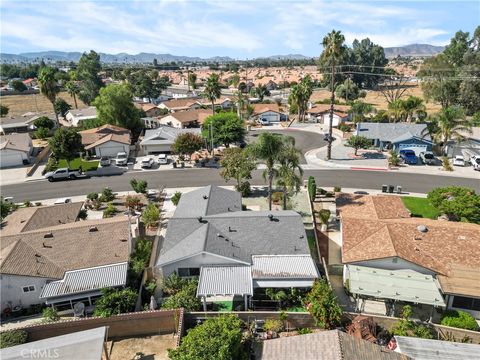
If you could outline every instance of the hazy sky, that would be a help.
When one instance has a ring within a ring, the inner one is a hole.
[[[333,28],[341,30],[349,45],[354,39],[367,37],[385,47],[419,43],[445,45],[458,29],[472,32],[480,23],[480,1],[324,1],[320,0],[304,1],[231,1],[145,0],[123,1],[93,1],[65,0],[49,1],[1,0],[1,52],[14,53],[49,50],[72,51],[84,51],[93,49],[99,52],[114,53],[124,52],[132,54],[147,52],[206,57],[220,55],[242,59],[263,56],[294,53],[316,56],[321,52],[320,42],[325,34]]]

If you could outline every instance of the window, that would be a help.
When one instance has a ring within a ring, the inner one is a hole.
[[[26,286],[22,287],[23,292],[25,293],[30,292],[34,292],[35,290],[35,286],[31,285],[33,286]]]
[[[469,298],[469,297],[454,296],[454,301],[453,299],[452,307],[456,308],[460,308],[469,310],[480,311],[480,299]]]
[[[178,268],[178,275],[182,277],[188,277],[199,276],[200,272],[200,268]]]

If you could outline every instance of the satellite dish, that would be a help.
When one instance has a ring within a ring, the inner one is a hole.
[[[82,302],[78,302],[74,304],[74,316],[77,317],[83,317],[85,314],[85,304]]]

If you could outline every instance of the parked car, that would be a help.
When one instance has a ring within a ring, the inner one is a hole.
[[[102,156],[100,159],[100,164],[103,168],[104,167],[110,166],[111,162],[110,158],[106,156]]]
[[[151,157],[147,157],[149,156],[145,157],[144,157],[141,162],[141,167],[144,168],[152,168],[152,166],[154,163],[154,159]]]
[[[126,153],[127,152],[118,152],[114,163],[118,166],[125,166],[127,165],[128,157]]]
[[[436,159],[434,155],[431,151],[420,152],[419,156],[423,164],[430,165],[434,165],[436,161]]]
[[[465,166],[465,161],[463,156],[461,155],[456,155],[453,160],[453,165],[456,166]]]
[[[44,176],[48,181],[52,182],[58,180],[64,180],[71,179],[71,180],[75,179],[80,176],[80,172],[76,170],[74,171],[67,168],[60,168],[56,170],[51,172],[47,172]]]
[[[403,149],[405,150],[400,150],[399,154],[404,163],[411,165],[416,165],[418,161],[418,159],[414,151],[409,149]]]
[[[470,157],[470,162],[473,167],[474,170],[476,170],[480,171],[480,155],[474,155]]]
[[[164,164],[168,164],[168,158],[166,154],[160,154],[158,157],[158,162],[160,165]]]
[[[269,120],[264,118],[260,118],[258,121],[262,126],[266,126],[270,125],[270,121]]]

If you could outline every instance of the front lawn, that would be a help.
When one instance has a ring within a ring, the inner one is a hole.
[[[436,219],[440,215],[437,209],[433,207],[427,198],[423,198],[404,196],[402,200],[406,208],[411,212],[412,216],[417,217],[421,217],[425,218]]]
[[[96,170],[98,167],[99,161],[96,160],[92,161],[87,161],[83,160],[79,157],[70,161],[70,169],[73,170],[78,170],[81,166],[83,171],[86,172],[84,171]],[[58,162],[58,168],[61,168],[68,167],[67,161],[64,159],[60,159]]]

